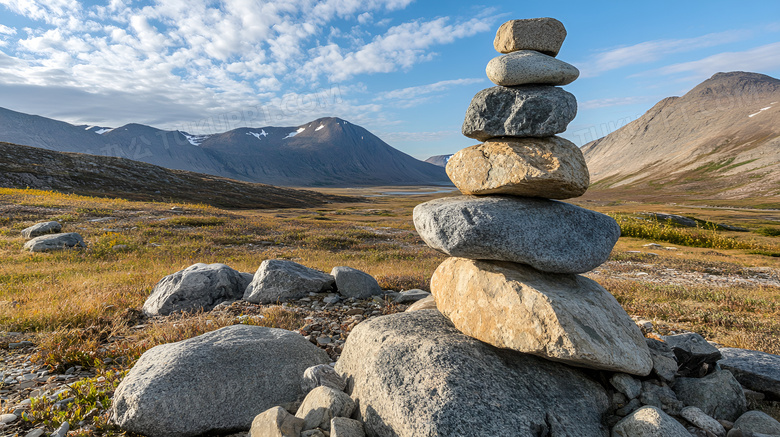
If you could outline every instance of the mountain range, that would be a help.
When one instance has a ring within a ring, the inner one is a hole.
[[[715,74],[681,97],[668,97],[659,102],[639,118],[606,136],[585,145],[582,149],[589,167],[592,185],[586,196],[608,194],[613,197],[665,200],[687,199],[724,201],[734,203],[750,199],[752,205],[780,205],[780,80],[759,73],[731,72]]]
[[[443,168],[420,161],[393,148],[364,128],[338,118],[322,118],[297,127],[238,128],[227,132],[208,135],[196,135],[177,130],[167,131],[140,124],[129,124],[116,128],[83,125],[79,126],[39,116],[31,115],[0,108],[0,141],[48,149],[54,151],[118,157],[144,162],[167,168],[202,173],[251,182],[287,186],[365,186],[388,185],[435,185],[450,184]]]

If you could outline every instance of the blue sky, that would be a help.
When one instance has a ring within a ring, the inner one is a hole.
[[[636,2],[560,1],[554,2],[498,1],[482,4],[464,1],[439,2],[402,0],[271,0],[166,0],[152,1],[0,0],[0,106],[75,123],[113,127],[132,122],[207,134],[241,126],[296,126],[322,116],[337,116],[366,127],[393,146],[418,158],[449,153],[476,143],[459,132],[468,103],[478,90],[492,86],[485,75],[485,64],[497,55],[491,44],[498,26],[509,19],[551,16],[561,20],[569,31],[558,58],[579,67],[582,77],[565,88],[577,96],[580,112],[563,135],[581,145],[635,119],[663,97],[682,94],[716,72],[742,70],[780,77],[780,1],[668,1]]]

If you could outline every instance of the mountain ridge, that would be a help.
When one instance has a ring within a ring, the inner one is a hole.
[[[618,190],[640,194],[645,190],[647,195],[684,195],[723,200],[769,199],[776,202],[780,197],[780,80],[759,73],[730,72],[716,74],[695,87],[683,96],[662,99],[638,119],[604,137],[585,145],[582,149],[590,170],[593,191]]]
[[[130,123],[113,129],[86,125],[78,126],[55,120],[0,108],[0,141],[60,151],[126,158],[172,169],[191,171],[245,181],[286,186],[451,185],[442,168],[418,160],[393,148],[364,128],[335,117],[324,117],[296,127],[278,127],[238,128],[225,132],[206,135],[198,135],[176,130],[168,131],[136,123]]]

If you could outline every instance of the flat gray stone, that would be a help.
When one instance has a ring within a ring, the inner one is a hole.
[[[242,298],[253,303],[259,303],[264,304],[289,301],[307,296],[311,292],[322,292],[332,289],[335,283],[333,276],[288,260],[274,259],[263,261],[256,272],[251,283],[247,287]]]
[[[417,302],[421,300],[425,299],[431,296],[431,293],[423,290],[417,289],[412,289],[410,290],[403,291],[393,300],[397,303],[402,304],[407,304]]]
[[[27,241],[22,248],[31,252],[40,252],[55,251],[73,248],[86,248],[87,246],[80,234],[76,233],[62,233],[58,234],[51,234],[39,236]]]
[[[566,203],[546,199],[499,196],[480,197],[474,196],[456,196],[437,199],[417,205],[413,211],[414,223],[417,231],[428,246],[452,256],[476,259],[507,261],[529,265],[541,271],[557,273],[584,273],[597,267],[607,260],[613,247],[620,235],[620,227],[611,217]]]
[[[494,48],[501,53],[508,53],[519,50],[534,50],[556,57],[567,34],[564,25],[557,19],[545,17],[539,18],[511,20],[502,24],[497,31],[494,41]]]
[[[721,370],[701,378],[682,377],[677,379],[673,388],[679,400],[687,406],[696,406],[706,414],[716,419],[722,419],[730,421],[734,421],[747,411],[747,402],[742,387],[728,370]]]
[[[482,90],[475,95],[468,107],[462,129],[464,135],[484,142],[491,138],[507,136],[514,137],[548,137],[565,131],[568,125],[577,114],[577,102],[573,95],[558,87],[529,85],[516,87],[506,87],[498,86]]]
[[[383,291],[374,277],[362,271],[346,266],[340,266],[332,268],[331,276],[335,278],[335,283],[339,293],[343,296],[362,299],[366,299],[377,295],[381,295]]]
[[[51,221],[45,222],[38,223],[25,229],[21,231],[21,235],[25,238],[32,238],[48,234],[53,234],[60,233],[62,228],[61,224],[55,221]]]
[[[742,414],[734,423],[734,428],[744,432],[765,434],[772,435],[780,435],[780,422],[763,412],[753,410]]]
[[[348,391],[357,403],[367,435],[381,437],[446,436],[450,437],[495,436],[511,434],[520,437],[547,435],[578,437],[587,436],[608,436],[608,431],[601,423],[601,417],[609,407],[609,401],[603,388],[579,370],[525,354],[495,348],[462,334],[439,311],[421,310],[409,313],[404,312],[376,318],[360,323],[350,334],[335,369],[348,379]]]
[[[486,71],[487,76],[494,84],[502,86],[537,85],[547,85],[560,86],[570,84],[579,77],[579,71],[576,67],[552,57],[533,50],[521,50],[494,58],[487,64]]]
[[[780,399],[780,356],[763,352],[744,349],[732,348],[722,348],[720,351],[723,357],[718,363],[723,369],[731,371],[734,376],[740,384],[752,390],[770,394]]]
[[[682,417],[697,427],[713,434],[717,437],[726,437],[726,430],[717,420],[707,415],[697,407],[693,406],[689,406],[682,409],[680,413],[681,417]]]
[[[147,316],[166,315],[183,312],[209,311],[222,302],[242,299],[247,283],[241,273],[223,264],[209,264],[199,263],[165,277],[156,284],[143,306],[143,311]]]
[[[714,367],[716,362],[721,358],[721,352],[704,339],[700,334],[694,333],[686,333],[661,337],[672,350],[678,363],[678,373],[682,376],[689,376],[700,377],[705,375]]]
[[[645,406],[635,411],[616,424],[612,431],[612,437],[691,437],[691,435],[684,426],[658,408],[651,406]]]
[[[285,330],[246,325],[233,325],[186,340],[157,346],[144,353],[116,390],[111,410],[115,423],[125,430],[151,437],[188,437],[208,433],[215,434],[249,429],[256,415],[272,407],[291,405],[301,396],[300,377],[309,366],[330,362],[328,355],[297,333]]]

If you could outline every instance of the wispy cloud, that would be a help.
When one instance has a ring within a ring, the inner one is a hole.
[[[657,61],[670,54],[692,51],[703,48],[716,46],[746,39],[752,35],[752,31],[744,30],[733,30],[724,32],[712,33],[697,37],[680,39],[667,39],[648,41],[632,45],[605,50],[592,56],[590,60],[575,64],[580,69],[582,78],[594,77],[609,71],[632,65],[648,63]]]
[[[697,80],[706,78],[718,72],[739,71],[770,71],[780,68],[780,42],[757,47],[749,50],[738,52],[725,52],[709,56],[699,60],[675,64],[642,73],[643,76],[658,75],[664,75],[687,74],[686,79]]]
[[[485,79],[475,78],[465,78],[461,79],[445,80],[429,84],[393,90],[380,93],[373,101],[388,102],[396,107],[403,108],[408,108],[416,106],[434,99],[439,96],[447,90],[455,87],[468,85],[485,82]]]

